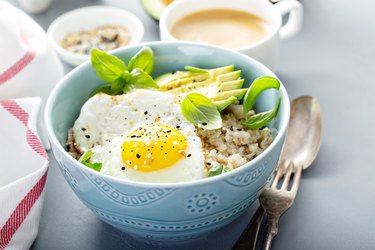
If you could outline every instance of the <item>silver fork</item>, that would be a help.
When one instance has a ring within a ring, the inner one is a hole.
[[[261,194],[259,198],[260,204],[264,209],[267,215],[267,223],[265,229],[265,237],[263,243],[263,249],[270,249],[271,247],[273,238],[277,235],[278,231],[278,226],[279,220],[282,214],[290,208],[293,203],[295,199],[300,182],[301,175],[302,169],[302,165],[296,165],[291,162],[279,165],[281,166],[285,166],[278,170],[274,179],[270,187],[265,188]],[[291,178],[293,173],[293,178]],[[281,183],[281,187],[279,187]]]

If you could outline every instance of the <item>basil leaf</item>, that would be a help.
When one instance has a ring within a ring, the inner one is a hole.
[[[259,113],[255,115],[249,117],[246,121],[242,123],[244,127],[251,129],[256,129],[260,128],[264,126],[272,120],[276,115],[277,114],[281,99],[280,96],[277,103],[271,110],[265,112]]]
[[[120,77],[121,78],[116,79],[111,85],[111,89],[114,93],[118,94],[122,94],[123,88],[124,88],[126,83],[124,79]]]
[[[83,163],[84,165],[99,172],[100,172],[100,171],[102,167],[102,163],[97,162],[95,163],[89,163],[85,162],[87,163]]]
[[[243,113],[246,115],[252,108],[259,94],[265,90],[273,88],[275,89],[279,89],[280,87],[280,82],[276,78],[269,76],[263,76],[254,80],[253,82],[248,89],[244,97],[243,102]]]
[[[222,122],[221,116],[215,104],[209,99],[202,94],[194,93],[189,93],[183,100],[181,104],[181,109],[182,113],[187,120],[197,126],[208,130],[221,128]]]
[[[146,89],[153,88],[158,89],[159,87],[156,82],[152,79],[152,77],[141,69],[139,68],[137,68],[131,71],[129,81],[125,86],[124,89],[124,92],[126,92],[135,87],[138,88],[142,88]]]
[[[197,67],[189,66],[185,66],[185,69],[191,72],[192,73],[208,73],[210,72],[206,69],[202,69]]]
[[[231,171],[231,169],[229,167],[225,166],[224,165],[223,172],[221,173],[225,173]]]
[[[106,84],[101,86],[100,86],[95,89],[90,95],[90,97],[91,97],[99,93],[104,93],[110,95],[117,95],[118,93],[118,91],[113,91],[112,88],[112,84]]]
[[[209,170],[207,176],[207,177],[211,177],[219,175],[222,173],[223,173],[223,165],[215,165],[217,166],[212,166]]]
[[[80,157],[79,161],[86,166],[95,170],[99,172],[101,172],[100,171],[102,167],[102,163],[97,162],[95,163],[90,163],[88,162],[94,153],[90,150],[88,150],[85,154]]]
[[[86,162],[89,160],[94,153],[95,152],[93,152],[90,150],[86,151],[88,152],[84,152],[86,153],[82,155],[79,160],[81,163]]]
[[[130,79],[130,75],[129,70],[128,72],[127,70],[123,72],[121,76],[122,79],[126,82],[128,82]]]
[[[136,54],[136,55],[131,58],[128,65],[128,69],[130,72],[137,68],[138,68],[144,71],[148,74],[151,75],[152,72],[154,67],[154,57],[153,52],[149,47],[145,46]]]
[[[106,53],[106,52],[95,49],[91,49],[91,62],[94,69],[100,78],[105,81],[111,83],[118,79],[126,69],[126,64],[118,58],[115,56]]]

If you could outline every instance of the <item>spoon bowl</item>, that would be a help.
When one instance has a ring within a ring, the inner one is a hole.
[[[281,163],[287,164],[292,161],[297,166],[302,165],[303,169],[308,168],[317,156],[321,144],[322,124],[322,116],[320,106],[316,98],[311,96],[301,96],[292,101],[291,110],[290,122],[284,146],[281,157]]]

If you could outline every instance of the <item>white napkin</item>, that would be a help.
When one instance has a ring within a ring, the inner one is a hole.
[[[37,134],[37,124],[40,114],[41,98],[22,98],[24,99],[4,100],[0,101],[0,202],[1,206],[0,219],[0,249],[16,250],[29,249],[37,234],[42,209],[44,189],[47,175],[48,161],[48,157]]]
[[[43,29],[25,13],[9,4],[4,1],[0,0],[0,99],[9,99],[14,98],[39,96],[45,101],[55,84],[62,78],[64,74],[62,64],[53,50],[47,37]]]

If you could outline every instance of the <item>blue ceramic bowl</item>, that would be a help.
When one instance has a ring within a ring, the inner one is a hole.
[[[53,153],[66,180],[82,202],[102,220],[123,231],[133,234],[150,238],[170,240],[187,238],[197,236],[217,229],[229,223],[238,217],[255,201],[272,174],[276,166],[285,137],[290,113],[289,98],[283,85],[280,89],[281,103],[277,117],[268,125],[277,130],[273,143],[258,157],[241,167],[225,174],[192,182],[172,184],[155,184],[126,181],[102,174],[84,166],[69,155],[66,150],[65,144],[69,130],[78,116],[82,106],[87,99],[92,90],[102,83],[92,68],[90,62],[86,62],[75,69],[64,77],[55,87],[48,100],[45,113],[48,135],[51,142]],[[239,53],[213,46],[192,43],[172,42],[155,42],[146,44],[153,49],[155,56],[155,76],[164,73],[182,69],[187,65],[208,68],[217,67],[234,64],[236,69],[241,69],[243,77],[247,86],[257,77],[265,75],[274,75],[271,71],[258,62]],[[255,108],[258,112],[271,109],[276,103],[279,93],[274,90],[266,90],[258,99]],[[144,45],[139,45],[116,50],[114,54],[126,62]]]

